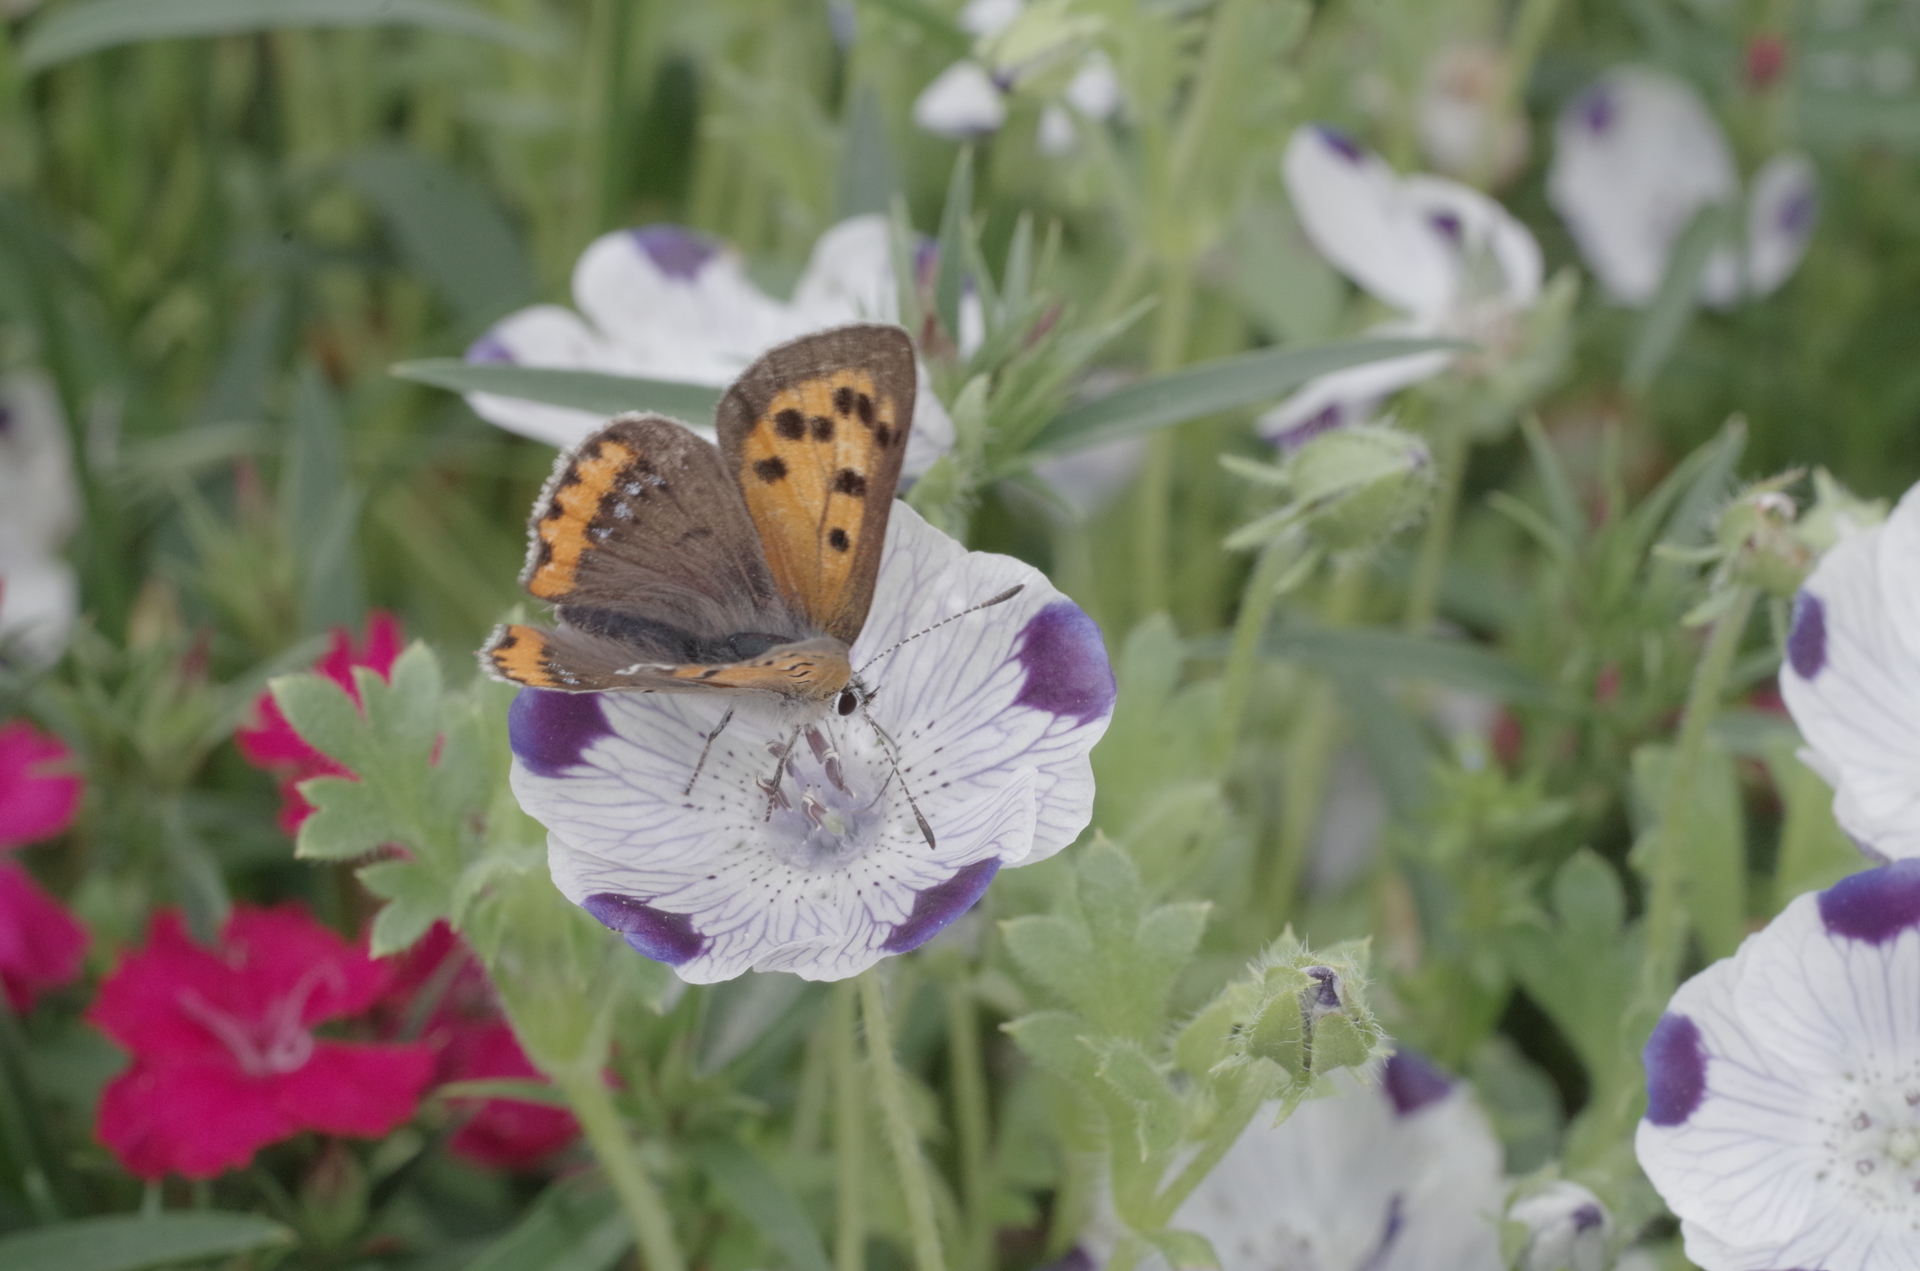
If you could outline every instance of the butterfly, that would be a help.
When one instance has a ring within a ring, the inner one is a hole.
[[[493,676],[531,688],[571,692],[638,691],[763,695],[793,704],[827,704],[849,716],[863,700],[849,657],[872,602],[888,521],[910,432],[917,374],[911,340],[898,326],[850,325],[802,337],[764,353],[726,390],[716,412],[717,447],[678,422],[657,414],[620,415],[560,458],[532,510],[529,553],[519,581],[528,593],[555,606],[553,627],[516,623],[497,626],[478,656]]]

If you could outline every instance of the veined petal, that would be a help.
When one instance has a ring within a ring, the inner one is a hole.
[[[1812,162],[1800,153],[1774,155],[1754,175],[1748,209],[1748,286],[1750,294],[1758,298],[1772,293],[1792,275],[1806,252],[1819,215],[1819,181]]]
[[[1913,664],[1920,665],[1920,485],[1916,485],[1903,496],[1879,531],[1878,568],[1880,592],[1891,626],[1905,646],[1907,656]]]
[[[809,978],[840,978],[930,936],[975,900],[994,869],[1049,855],[1077,837],[1091,815],[1092,777],[1087,755],[1113,709],[1114,682],[1097,629],[1035,570],[1009,558],[969,552],[901,504],[894,507],[872,610],[852,658],[872,696],[853,716],[741,697],[729,701],[674,694],[567,695],[523,691],[511,715],[514,789],[524,808],[548,826],[550,868],[564,893],[690,982],[713,982],[753,969],[784,969]],[[1017,588],[1017,594],[989,608],[964,612]],[[918,824],[922,816],[936,839],[929,845]]]
[[[754,357],[789,334],[785,308],[749,281],[737,254],[692,231],[673,225],[652,225],[605,234],[589,246],[576,265],[572,282],[576,304],[620,356],[620,364],[603,368],[623,373],[721,387],[730,382]]]
[[[1779,677],[1782,694],[1801,732],[1839,778],[1835,813],[1850,834],[1882,855],[1897,858],[1920,856],[1920,661],[1898,628],[1887,600],[1911,585],[1912,562],[1886,557],[1882,545],[1890,529],[1882,527],[1846,537],[1824,556],[1796,599],[1785,661]],[[1895,548],[1909,545],[1919,507],[1910,497],[1901,504]],[[1882,587],[1882,567],[1908,581],[1891,589]]]
[[[1733,198],[1740,188],[1732,154],[1722,132],[1693,88],[1670,75],[1638,68],[1622,68],[1609,73],[1567,107],[1556,125],[1556,148],[1548,179],[1548,194],[1594,273],[1614,300],[1635,306],[1649,303],[1659,289],[1673,245],[1701,207]]]
[[[975,139],[995,132],[1005,123],[1006,109],[1003,94],[986,69],[973,60],[963,60],[953,64],[931,81],[916,99],[913,108],[913,119],[922,130],[958,140]]]
[[[1383,160],[1337,130],[1322,124],[1297,129],[1289,142],[1282,164],[1287,188],[1307,236],[1327,260],[1376,297],[1419,319],[1435,321],[1455,303],[1459,281],[1453,251],[1405,193],[1400,179]]]
[[[1636,1133],[1636,1153],[1648,1176],[1678,1215],[1719,1233],[1738,1232],[1744,1241],[1779,1240],[1801,1228],[1812,1205],[1809,1183],[1819,1164],[1819,1122],[1810,1109],[1820,1098],[1820,1081],[1776,1056],[1758,1026],[1741,1015],[1734,999],[1741,972],[1727,959],[1691,979],[1676,993],[1645,1051],[1650,1106]]]
[[[1316,377],[1280,404],[1261,415],[1256,422],[1256,429],[1268,442],[1290,451],[1324,432],[1371,420],[1390,395],[1443,372],[1452,362],[1452,354],[1437,351],[1382,360]]]

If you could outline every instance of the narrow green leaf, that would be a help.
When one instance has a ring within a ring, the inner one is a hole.
[[[464,35],[529,52],[544,52],[548,43],[530,31],[506,23],[474,7],[449,0],[88,0],[56,8],[32,25],[19,51],[21,69],[29,74],[86,54],[124,45],[160,39],[224,35],[281,29],[402,25]]]
[[[489,393],[607,416],[630,411],[652,411],[704,425],[711,420],[721,392],[705,386],[578,370],[467,363],[454,357],[401,362],[390,369],[398,377],[461,393],[476,392]]]
[[[360,493],[351,479],[338,404],[317,367],[307,362],[299,373],[286,428],[281,486],[281,507],[286,535],[299,563],[301,633],[310,635],[357,623],[366,606],[354,540],[361,504]]]
[[[820,1236],[790,1191],[755,1152],[734,1140],[711,1139],[696,1144],[694,1155],[721,1193],[784,1258],[791,1271],[832,1271]]]
[[[1653,383],[1689,325],[1698,304],[1700,278],[1712,254],[1727,238],[1728,209],[1712,205],[1700,209],[1674,244],[1660,288],[1644,316],[1624,373],[1627,387],[1642,392]]]
[[[43,1227],[0,1238],[0,1266],[10,1271],[134,1271],[183,1261],[207,1259],[293,1243],[293,1233],[280,1224],[253,1215],[213,1212],[95,1217]]]
[[[1200,364],[1139,382],[1056,416],[1037,435],[1028,452],[1035,456],[1065,453],[1148,432],[1205,415],[1274,398],[1324,373],[1416,353],[1471,347],[1460,342],[1437,340],[1364,339],[1294,348],[1267,349]]]
[[[497,1099],[565,1109],[571,1106],[565,1096],[557,1087],[540,1081],[512,1079],[484,1079],[449,1082],[433,1089],[432,1094],[443,1099]]]
[[[560,1183],[548,1189],[517,1224],[466,1265],[463,1271],[605,1271],[616,1264],[633,1245],[632,1229],[611,1191],[584,1193],[573,1183]]]
[[[937,241],[937,257],[934,296],[935,313],[947,334],[957,340],[959,335],[959,312],[966,272],[973,194],[973,154],[971,146],[963,146],[957,159],[949,184]]]
[[[1174,1271],[1216,1271],[1222,1264],[1209,1239],[1194,1232],[1168,1229],[1143,1237],[1146,1241],[1165,1258]]]
[[[837,197],[839,219],[888,211],[899,181],[880,97],[872,84],[863,80],[852,87],[842,127]]]
[[[1322,628],[1299,623],[1275,630],[1265,641],[1269,653],[1328,671],[1375,679],[1424,680],[1488,696],[1503,702],[1538,704],[1548,699],[1548,687],[1525,669],[1480,646],[1463,641],[1411,635],[1385,628]]]

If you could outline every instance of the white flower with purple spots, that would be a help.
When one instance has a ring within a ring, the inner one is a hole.
[[[1481,357],[1501,357],[1518,343],[1521,319],[1541,298],[1543,266],[1539,247],[1529,231],[1489,197],[1456,182],[1427,175],[1400,177],[1383,161],[1334,128],[1313,124],[1295,132],[1283,160],[1283,175],[1305,233],[1327,260],[1402,316],[1372,329],[1375,336],[1461,338],[1482,346]],[[1259,430],[1269,441],[1291,449],[1332,428],[1369,421],[1390,394],[1444,372],[1455,363],[1455,354],[1432,352],[1383,360],[1316,378],[1260,419]]]
[[[1035,56],[1035,65],[994,60],[994,40],[1015,25],[1026,11],[1025,0],[972,0],[958,15],[958,26],[977,40],[976,55],[953,62],[923,89],[913,105],[913,119],[922,130],[955,140],[977,140],[998,131],[1006,121],[1008,99],[1031,71],[1050,65],[1056,52],[1047,39],[1021,51]],[[1077,118],[1101,122],[1116,113],[1124,102],[1121,87],[1109,58],[1095,49],[1085,54],[1062,90],[1044,104],[1036,141],[1041,152],[1055,156],[1071,150],[1078,142]],[[1054,32],[1065,36],[1071,28]]]
[[[1649,305],[1660,289],[1676,242],[1702,207],[1737,201],[1742,185],[1728,141],[1694,88],[1670,75],[1639,68],[1620,68],[1607,75],[1572,102],[1559,118],[1547,192],[1591,269],[1614,301],[1633,306]],[[1700,280],[1700,296],[1706,303],[1723,307],[1772,293],[1795,271],[1812,235],[1819,201],[1817,175],[1806,157],[1786,152],[1769,159],[1753,177],[1739,245],[1720,248],[1709,258]]]
[[[1522,1234],[1514,1271],[1607,1271],[1611,1265],[1612,1218],[1592,1190],[1567,1180],[1555,1180],[1517,1199],[1507,1212],[1507,1223],[1516,1225]]]
[[[1846,534],[1825,554],[1796,597],[1780,679],[1782,695],[1810,748],[1803,757],[1835,787],[1835,818],[1863,849],[1879,859],[1920,858],[1920,486],[1908,492],[1883,525]]]
[[[74,570],[59,553],[80,518],[80,498],[72,469],[66,426],[53,384],[42,374],[17,372],[0,382],[0,660],[18,653],[37,663],[50,663],[59,657],[78,612],[78,588]]]
[[[610,233],[592,242],[575,266],[572,288],[579,313],[558,305],[532,305],[501,320],[467,350],[468,362],[576,369],[724,388],[768,348],[805,334],[857,321],[895,322],[900,306],[887,219],[871,214],[840,222],[820,238],[789,302],[768,296],[748,278],[741,257],[705,236],[675,225],[653,225]],[[605,423],[604,416],[480,392],[466,398],[480,416],[515,432],[565,449]],[[922,372],[904,474],[921,475],[953,445],[953,424]]]
[[[1680,987],[1644,1049],[1649,1104],[1635,1141],[1641,1166],[1681,1222],[1687,1256],[1705,1271],[1873,1271],[1920,1266],[1920,861],[1906,860],[1851,876],[1824,892],[1802,895],[1737,951]]]
[[[1262,1112],[1175,1213],[1168,1226],[1205,1236],[1212,1244],[1223,1271],[1502,1271],[1498,1228],[1504,1199],[1501,1146],[1469,1091],[1418,1056],[1404,1050],[1387,1061],[1378,1087],[1369,1087],[1345,1069],[1331,1077],[1338,1094],[1306,1102],[1276,1128],[1273,1107]],[[1094,1232],[1087,1242],[1099,1253],[1111,1246],[1111,1239]],[[1165,1261],[1156,1254],[1142,1259],[1141,1267],[1166,1271]]]
[[[740,697],[724,700],[679,694],[521,692],[511,707],[512,785],[523,807],[548,827],[550,869],[559,888],[646,956],[671,964],[685,981],[708,984],[755,970],[788,971],[810,979],[841,979],[925,941],[977,901],[998,869],[1042,860],[1073,842],[1089,822],[1095,790],[1088,753],[1108,725],[1116,686],[1097,626],[1033,568],[1009,557],[969,551],[896,503],[872,607],[851,657],[871,695],[864,709],[848,716]],[[695,777],[697,757],[731,705],[733,713]],[[1017,588],[1012,598],[971,613],[963,612]]]

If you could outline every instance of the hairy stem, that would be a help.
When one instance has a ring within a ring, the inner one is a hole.
[[[834,1253],[835,1271],[863,1271],[866,1235],[865,1174],[865,1109],[858,1053],[857,989],[853,983],[845,981],[834,984],[829,1007],[829,1060],[833,1080],[836,1228]]]
[[[549,1073],[565,1095],[595,1155],[613,1187],[632,1226],[647,1271],[685,1271],[685,1264],[664,1199],[640,1162],[596,1065],[571,1064],[554,1068]]]
[[[904,1080],[896,1064],[884,992],[876,965],[861,973],[857,979],[866,1029],[869,1066],[907,1208],[916,1271],[945,1271],[945,1262],[935,1215],[934,1190],[907,1102]]]
[[[1458,420],[1442,416],[1436,440],[1436,458],[1438,482],[1434,505],[1425,526],[1407,596],[1404,624],[1409,633],[1424,634],[1434,621],[1462,490],[1469,449],[1466,430]]]
[[[988,1266],[991,1240],[989,1149],[991,1130],[977,1006],[965,967],[954,967],[944,986],[948,1031],[948,1045],[959,1153],[961,1202],[963,1207],[962,1244],[956,1255],[960,1266],[970,1271]]]
[[[1222,711],[1218,741],[1222,762],[1229,761],[1243,722],[1264,635],[1281,592],[1280,584],[1287,571],[1300,560],[1300,548],[1284,536],[1263,547],[1249,576],[1235,622],[1232,644],[1223,674]]]

